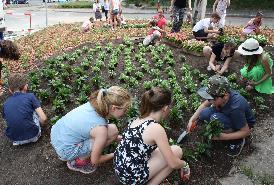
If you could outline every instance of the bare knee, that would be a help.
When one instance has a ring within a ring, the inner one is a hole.
[[[177,145],[173,145],[172,144],[171,149],[174,154],[175,155],[181,159],[183,155],[183,151],[182,151],[181,147],[180,147]]]
[[[117,137],[119,133],[117,126],[114,124],[108,124],[108,139],[111,140],[115,140]]]
[[[203,55],[208,58],[209,58],[212,52],[212,50],[209,46],[205,46],[203,49]]]

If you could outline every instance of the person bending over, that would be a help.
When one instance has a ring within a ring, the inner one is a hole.
[[[203,53],[205,57],[209,59],[209,65],[207,68],[208,71],[212,71],[212,70],[216,73],[220,75],[221,75],[229,70],[228,69],[230,63],[232,59],[236,48],[236,44],[232,42],[229,42],[224,44],[222,43],[217,43],[212,46],[213,47],[205,46],[203,49]]]
[[[117,126],[114,124],[108,124],[107,118],[120,118],[126,113],[131,103],[131,97],[125,89],[117,86],[113,86],[107,89],[101,89],[94,92],[90,95],[88,102],[72,110],[56,122],[51,129],[51,143],[60,159],[67,162],[67,166],[70,170],[77,171],[87,174],[95,171],[98,165],[112,159],[114,155],[113,153],[103,154],[103,149],[117,139],[119,140]]]
[[[27,93],[28,87],[27,79],[25,75],[19,73],[15,73],[10,75],[8,81],[9,89],[11,96],[4,102],[2,115],[5,120],[7,124],[6,132],[6,136],[13,142],[13,145],[22,145],[33,142],[37,141],[41,135],[41,128],[40,124],[46,124],[47,117],[44,112],[39,101],[33,93]]]
[[[188,178],[190,174],[189,165],[182,159],[182,149],[178,146],[174,145],[170,146],[168,140],[165,130],[159,123],[159,122],[167,117],[170,111],[171,99],[171,92],[160,88],[155,87],[148,91],[147,91],[142,95],[140,109],[140,117],[130,123],[125,131],[124,131],[122,139],[117,148],[114,154],[114,166],[115,172],[120,182],[125,185],[134,184],[149,184],[154,185],[159,184],[175,169],[183,169],[180,177]]]
[[[213,13],[211,16],[211,18],[207,18],[203,19],[196,23],[196,24],[192,29],[194,37],[198,40],[206,40],[208,38],[212,38],[217,36],[222,32],[218,29],[209,29],[211,28],[213,24],[218,24],[220,19],[220,17],[217,13]]]
[[[192,124],[197,120],[204,122],[209,122],[212,120],[216,119],[223,125],[224,129],[220,136],[212,139],[216,140],[225,140],[229,142],[228,151],[227,155],[232,156],[237,156],[240,154],[245,143],[245,138],[251,134],[251,130],[255,123],[255,118],[251,108],[247,100],[237,92],[230,89],[228,80],[225,76],[215,75],[210,77],[208,87],[203,87],[198,90],[198,94],[205,100],[198,108],[189,121],[187,128],[190,131]]]

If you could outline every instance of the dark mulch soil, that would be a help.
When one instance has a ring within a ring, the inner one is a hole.
[[[44,128],[42,138],[36,143],[23,146],[12,146],[9,140],[4,135],[5,124],[1,118],[0,129],[0,184],[37,184],[41,185],[50,184],[97,184],[108,185],[117,184],[115,176],[112,167],[112,163],[110,162],[101,166],[97,171],[90,175],[86,175],[68,170],[65,163],[59,160],[50,144],[49,138],[50,128]],[[233,164],[232,163],[233,159],[227,157],[224,151],[224,147],[219,143],[215,143],[211,157],[203,157],[196,162],[191,162],[192,174],[191,179],[187,184],[209,184],[211,185],[218,184],[218,178],[227,176]],[[198,57],[186,54],[187,60],[193,69],[199,69],[202,73],[207,73],[206,68],[208,64],[206,60],[202,57]],[[273,115],[273,96],[266,96],[267,101],[270,108],[268,112],[257,114],[258,122],[256,129],[262,129],[264,126],[261,118]],[[175,141],[180,133],[180,128],[185,126],[186,123],[191,114],[187,113],[184,117],[184,122],[179,125],[171,125],[173,131],[168,133]],[[177,171],[168,177],[169,184],[184,184],[178,181]],[[251,153],[255,149],[249,144],[238,158],[243,158]],[[184,147],[191,146],[198,134],[193,133],[183,145]],[[231,66],[231,71],[238,72],[244,62],[240,61],[241,62],[234,62]],[[1,105],[8,95],[4,93],[0,101]],[[173,48],[173,53],[181,53],[181,50],[177,48]],[[114,84],[119,83],[114,78],[108,82]],[[134,93],[141,94],[143,90],[138,91]],[[175,57],[179,57],[179,55],[175,55]],[[255,92],[253,96],[257,96]],[[117,73],[121,72],[118,69]]]

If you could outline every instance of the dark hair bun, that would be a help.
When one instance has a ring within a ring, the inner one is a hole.
[[[153,89],[149,90],[149,95],[151,98],[154,94],[154,91],[152,90]]]

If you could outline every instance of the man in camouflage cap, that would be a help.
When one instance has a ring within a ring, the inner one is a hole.
[[[219,75],[215,75],[211,77],[210,76],[208,87],[204,87],[200,89],[199,89],[197,93],[203,98],[207,100],[213,100],[215,96],[216,97],[225,95],[225,93],[229,92],[229,83],[227,79],[227,78],[224,77]]]
[[[245,143],[245,138],[250,135],[251,129],[255,123],[255,118],[253,114],[249,104],[246,99],[237,92],[230,89],[230,85],[226,77],[215,75],[210,77],[208,87],[203,87],[199,89],[197,93],[205,100],[199,107],[189,121],[188,126],[189,132],[193,122],[198,120],[202,122],[209,122],[212,120],[216,119],[223,124],[224,130],[218,138],[213,138],[216,140],[230,140],[228,150],[228,156],[238,156],[240,153]]]

